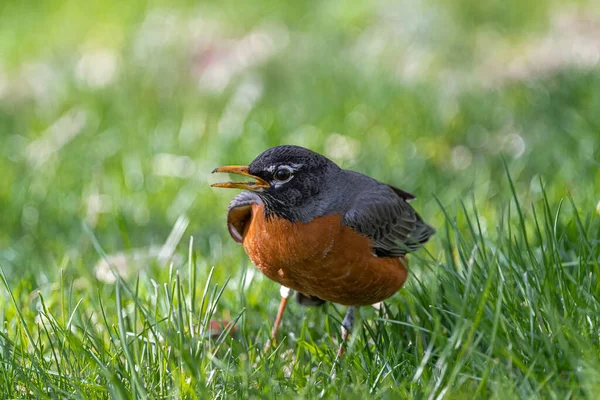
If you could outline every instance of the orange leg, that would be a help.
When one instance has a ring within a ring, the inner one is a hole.
[[[281,286],[280,292],[281,296],[281,300],[277,315],[273,326],[270,339],[265,347],[265,350],[269,349],[272,343],[276,343],[276,336],[281,323],[284,312],[289,298],[293,291],[287,287]]]

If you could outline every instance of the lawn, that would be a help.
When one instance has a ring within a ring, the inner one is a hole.
[[[440,399],[489,398],[598,398],[600,379],[600,9],[593,1],[512,0],[303,2],[255,1],[99,1],[42,0],[35,3],[5,0],[0,5],[0,388],[1,398],[417,398]],[[264,149],[281,144],[299,144],[329,156],[342,167],[359,171],[418,195],[413,205],[438,232],[426,247],[411,256],[409,282],[379,308],[364,307],[344,358],[336,358],[344,307],[329,304],[315,309],[290,305],[275,348],[263,353],[279,302],[279,287],[260,274],[229,235],[225,223],[227,205],[234,192],[210,188],[213,167],[248,163]]]

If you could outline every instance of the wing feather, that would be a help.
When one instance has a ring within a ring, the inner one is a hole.
[[[345,215],[343,220],[344,224],[352,228],[371,239],[373,243],[373,249],[376,255],[384,257],[399,257],[416,250],[426,243],[435,232],[433,228],[425,223],[407,201],[411,200],[415,197],[401,190],[380,183],[372,190],[366,191],[357,196],[353,205]]]

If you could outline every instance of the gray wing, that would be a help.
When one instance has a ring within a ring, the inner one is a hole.
[[[377,184],[370,190],[360,193],[344,216],[343,223],[371,239],[373,244],[373,249],[376,255],[382,257],[399,257],[416,250],[426,243],[435,232],[433,228],[425,223],[413,208],[408,204],[407,200],[412,200],[414,196],[395,188],[382,184]]]
[[[244,191],[235,196],[230,203],[228,207],[227,222],[228,229],[230,234],[235,241],[242,244],[244,234],[247,226],[250,221],[252,216],[251,209],[252,204],[261,204],[262,200],[255,193],[248,191]]]

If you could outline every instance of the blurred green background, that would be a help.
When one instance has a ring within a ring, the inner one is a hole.
[[[1,0],[0,5],[0,270],[7,283],[0,285],[0,391],[10,396],[47,396],[88,398],[149,393],[158,396],[340,396],[402,395],[416,397],[566,398],[586,394],[592,400],[600,389],[598,267],[600,196],[600,1],[519,0],[305,1],[133,1]],[[267,147],[295,143],[325,154],[345,168],[357,170],[417,195],[414,207],[438,232],[427,246],[411,258],[411,276],[405,288],[387,302],[385,310],[361,309],[365,321],[334,380],[340,308],[301,309],[294,303],[283,322],[279,353],[261,353],[277,305],[278,286],[255,271],[242,249],[228,235],[225,224],[227,204],[235,192],[210,188],[213,168],[226,164],[246,164]],[[217,321],[240,317],[234,337],[210,341],[203,336],[213,310]],[[200,301],[205,283],[214,294],[228,282],[215,309]],[[104,254],[126,279],[119,295]],[[576,208],[559,215],[560,202],[571,195]],[[514,181],[518,202],[513,200],[506,169]],[[525,211],[522,226],[515,212],[517,202]]]
[[[524,207],[541,197],[540,177],[554,202],[570,193],[581,210],[594,213],[600,199],[600,5],[593,1],[510,0],[506,1],[310,1],[285,3],[277,1],[97,1],[2,1],[0,11],[0,260],[10,282],[27,290],[53,286],[61,269],[68,275],[93,274],[99,257],[83,227],[89,226],[108,255],[152,260],[180,217],[178,253],[185,254],[190,234],[207,267],[219,262],[218,281],[238,272],[243,250],[230,240],[225,228],[226,207],[233,192],[210,189],[211,170],[218,165],[249,163],[260,151],[278,144],[300,144],[329,156],[345,168],[358,170],[418,195],[415,207],[435,226],[444,220],[434,196],[446,207],[472,197],[479,208],[484,229],[493,230],[499,209],[510,198],[501,156],[505,157]],[[123,266],[139,273],[146,265],[144,261]],[[438,238],[428,248],[436,255]]]

